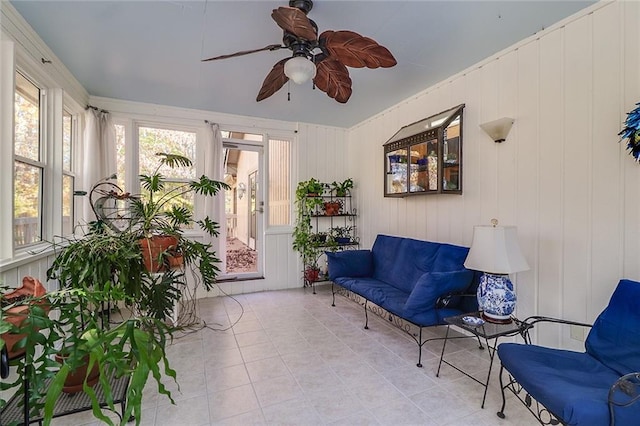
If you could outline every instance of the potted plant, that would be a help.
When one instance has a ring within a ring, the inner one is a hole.
[[[151,271],[156,272],[164,270],[163,264],[169,262],[168,257],[182,256],[186,265],[196,264],[205,286],[208,291],[220,269],[216,266],[220,261],[212,250],[212,245],[184,237],[183,228],[196,225],[207,234],[213,237],[218,235],[218,224],[211,220],[208,216],[200,220],[194,220],[193,211],[180,201],[188,193],[213,196],[223,189],[229,189],[228,185],[223,182],[213,180],[203,175],[197,180],[192,180],[171,188],[167,187],[167,180],[158,172],[165,165],[171,168],[188,167],[192,166],[192,160],[180,155],[163,153],[157,153],[160,162],[150,175],[140,174],[141,188],[146,191],[145,195],[131,198],[131,205],[133,217],[132,227],[138,235],[143,254],[149,261]]]
[[[310,178],[309,180],[299,182],[297,188],[296,195],[302,196],[306,196],[310,197],[319,196],[323,194],[324,190],[328,188],[328,185],[314,178]]]
[[[32,407],[44,409],[45,423],[53,417],[53,408],[68,376],[82,364],[88,362],[87,372],[98,366],[99,378],[95,386],[99,386],[107,401],[113,401],[110,379],[129,376],[124,423],[131,415],[140,421],[142,392],[150,375],[156,380],[159,392],[172,398],[162,381],[166,378],[177,378],[170,366],[165,351],[173,329],[166,321],[186,284],[183,269],[168,269],[153,272],[145,267],[140,240],[166,234],[176,239],[170,251],[182,254],[185,263],[201,276],[205,289],[211,289],[217,276],[219,260],[209,244],[187,238],[182,231],[182,226],[196,224],[208,235],[217,236],[218,225],[208,217],[195,221],[190,210],[179,203],[180,197],[189,192],[211,197],[227,185],[203,176],[199,179],[165,189],[166,180],[160,175],[158,166],[152,174],[140,176],[142,188],[148,192],[141,196],[115,193],[109,196],[129,200],[133,214],[126,226],[117,229],[101,218],[92,223],[86,235],[54,244],[56,256],[47,273],[47,278],[60,282],[60,291],[46,293],[51,309],[55,314],[49,318],[38,305],[32,305],[19,331],[27,335],[23,341],[25,360],[18,372],[19,382],[26,379],[30,381],[29,399]],[[111,423],[102,413],[99,402],[85,375],[81,388],[90,398],[95,416],[100,420]],[[115,326],[103,314],[116,306],[129,307],[129,315]],[[160,163],[173,167],[187,166],[192,163],[184,157],[170,154],[160,154]],[[160,263],[168,265],[168,250],[154,258]],[[65,362],[55,362],[52,356],[62,348]],[[0,330],[7,328],[2,320]]]
[[[354,184],[352,178],[348,178],[341,182],[335,181],[331,183],[331,188],[335,193],[336,196],[340,197],[344,197],[348,195],[350,189],[352,189]]]
[[[328,216],[332,216],[339,215],[341,211],[342,207],[342,201],[340,200],[331,200],[323,202],[323,208],[324,214]]]
[[[347,244],[351,242],[351,235],[352,227],[348,226],[343,227],[335,227],[331,228],[331,234],[334,241],[338,244]]]

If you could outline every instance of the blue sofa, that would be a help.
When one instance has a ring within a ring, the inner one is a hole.
[[[421,367],[421,348],[428,340],[422,340],[422,328],[445,324],[444,318],[478,310],[475,294],[479,273],[465,269],[463,265],[469,248],[453,245],[385,235],[378,235],[371,250],[355,250],[336,252],[327,252],[329,278],[332,282],[333,298],[333,307],[335,303],[336,285],[363,298],[365,307],[365,328],[368,328],[367,304],[368,300],[397,318],[419,327],[419,337],[415,336],[404,327],[397,324],[415,340],[419,348],[418,366]],[[472,295],[466,298],[461,294]]]
[[[640,282],[623,279],[618,284],[605,310],[598,316],[587,337],[584,352],[564,350],[529,344],[503,343],[498,346],[498,354],[502,364],[500,379],[502,390],[503,402],[499,417],[504,418],[505,398],[504,389],[512,391],[542,423],[588,426],[617,425],[640,425],[640,404],[633,404],[640,399]],[[539,326],[546,322],[577,325],[590,325],[543,317],[532,317],[525,321],[527,332],[534,325]],[[503,373],[509,372],[507,385],[503,384]],[[528,334],[524,337],[529,342]]]

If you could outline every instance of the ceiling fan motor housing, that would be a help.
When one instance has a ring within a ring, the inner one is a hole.
[[[310,0],[290,0],[289,2],[289,6],[291,7],[295,7],[301,10],[306,14],[313,8],[313,2]]]

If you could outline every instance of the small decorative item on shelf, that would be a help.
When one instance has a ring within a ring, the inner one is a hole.
[[[332,216],[339,215],[341,211],[342,207],[342,204],[340,200],[334,200],[330,201],[323,202],[323,206],[324,214],[328,216]]]
[[[347,244],[351,242],[351,235],[352,227],[348,226],[344,227],[335,227],[331,229],[331,234],[334,240],[338,244]]]
[[[341,197],[346,197],[349,193],[350,189],[352,189],[354,184],[352,178],[348,178],[341,182],[333,181],[330,188],[334,191],[336,196]]]
[[[636,108],[627,114],[627,118],[625,124],[625,128],[618,134],[623,139],[628,138],[627,148],[636,161],[640,162],[640,102],[636,104]]]

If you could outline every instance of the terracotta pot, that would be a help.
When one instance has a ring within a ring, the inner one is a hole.
[[[79,366],[76,370],[70,372],[65,381],[62,391],[65,393],[71,394],[79,392],[83,390],[83,385],[85,378],[88,386],[92,387],[99,381],[99,370],[97,362],[94,364],[90,372],[88,373],[89,356],[87,355],[84,359],[85,362]],[[60,353],[55,355],[56,362],[63,364],[66,358],[66,355]]]
[[[178,242],[176,237],[164,235],[154,236],[148,238],[141,238],[138,242],[141,247],[144,263],[148,271],[153,273],[165,271],[166,267],[162,256],[167,254],[168,251],[176,248]]]
[[[12,304],[26,297],[41,297],[46,294],[46,290],[40,281],[32,277],[28,276],[23,278],[22,282],[22,286],[12,291],[1,296],[2,303]],[[27,317],[29,309],[29,305],[18,305],[10,308],[5,311],[5,320],[15,326],[20,327]],[[25,337],[25,334],[8,332],[0,335],[0,337],[4,340],[8,350],[8,354],[10,359],[20,356],[25,352],[25,348],[14,349],[14,345],[19,341]],[[40,300],[32,303],[37,303],[48,313],[50,308],[46,301]]]
[[[326,202],[325,201],[324,206],[325,215],[329,216],[338,215],[340,211],[341,206],[339,202]]]
[[[313,282],[318,281],[319,275],[319,270],[310,268],[304,271],[304,276],[305,280],[309,282]]]

